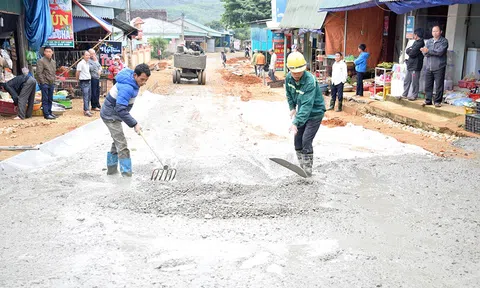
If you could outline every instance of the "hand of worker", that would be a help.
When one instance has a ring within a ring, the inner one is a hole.
[[[135,132],[139,135],[141,134],[142,130],[141,126],[137,123],[137,124],[134,128]]]
[[[296,125],[293,124],[290,128],[289,130],[290,134],[292,131],[295,136],[298,132],[298,129]]]
[[[290,116],[292,120],[296,115],[296,111],[297,113],[296,109],[292,109],[290,112]]]

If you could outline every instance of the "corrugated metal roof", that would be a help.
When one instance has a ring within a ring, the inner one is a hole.
[[[181,35],[181,26],[165,21],[157,19],[151,18],[146,19],[142,19],[144,22],[142,29],[144,34],[163,36],[164,35]],[[204,31],[190,31],[187,26],[184,32],[184,35],[189,36],[207,36],[207,33]]]
[[[318,29],[322,28],[324,22],[327,14],[327,12],[318,12],[319,8],[323,3],[329,1],[323,0],[297,0],[295,1],[288,1],[286,9],[284,16],[280,25],[281,28],[297,28]]]
[[[375,5],[375,1],[367,0],[323,0],[320,6],[316,7],[318,12],[318,8],[323,9],[327,9],[338,8],[342,7],[355,6],[360,4],[369,2],[373,2],[373,5]]]
[[[204,25],[190,19],[184,19],[184,26],[188,28],[189,30],[199,32],[204,32],[208,34],[208,36],[215,37],[222,37],[222,34],[228,34],[226,33],[222,33]],[[181,26],[181,18],[173,21],[171,22]]]
[[[114,8],[92,5],[82,5],[85,7],[95,15],[98,17],[106,19],[114,19],[115,17]],[[77,17],[90,18],[81,8],[74,4],[73,6],[72,13],[74,17]]]

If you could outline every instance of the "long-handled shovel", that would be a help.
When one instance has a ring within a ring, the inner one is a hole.
[[[155,152],[149,144],[141,131],[139,134],[143,139],[151,151],[155,156],[163,168],[158,168],[154,169],[151,176],[151,180],[154,181],[163,181],[167,182],[172,181],[176,178],[177,170],[169,167],[168,165],[163,165],[162,160],[161,162],[160,158]]]

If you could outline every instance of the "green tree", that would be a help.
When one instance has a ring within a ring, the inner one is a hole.
[[[272,15],[271,8],[271,0],[222,0],[225,10],[224,14],[222,16],[222,22],[229,28],[239,28],[243,27],[249,23],[260,20],[264,20],[271,19]]]
[[[250,27],[246,27],[242,28],[237,28],[233,30],[234,32],[235,38],[244,41],[242,40],[246,40],[250,39],[251,35],[251,31]]]
[[[207,26],[217,31],[221,31],[225,30],[225,29],[224,25],[219,21],[215,20],[205,24],[205,26]]]
[[[149,38],[148,41],[151,46],[152,46],[153,50],[151,53],[152,58],[158,58],[160,59],[162,57],[159,57],[157,51],[160,49],[162,51],[162,55],[165,52],[168,44],[168,40],[164,39],[160,37],[155,37],[153,38]]]

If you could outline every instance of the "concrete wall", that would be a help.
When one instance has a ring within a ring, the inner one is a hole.
[[[463,67],[465,55],[465,51],[467,38],[467,27],[468,21],[469,5],[465,4],[460,5],[453,5],[449,6],[448,15],[447,26],[444,35],[449,41],[449,46],[448,50],[454,50],[454,65],[453,82],[456,83],[463,78]]]
[[[471,7],[471,12],[470,16],[474,16],[469,20],[469,25],[467,39],[467,43],[466,41],[467,48],[480,48],[480,34],[478,29],[480,28],[480,8],[480,4],[472,4]],[[475,18],[475,17],[479,17],[479,18]]]

